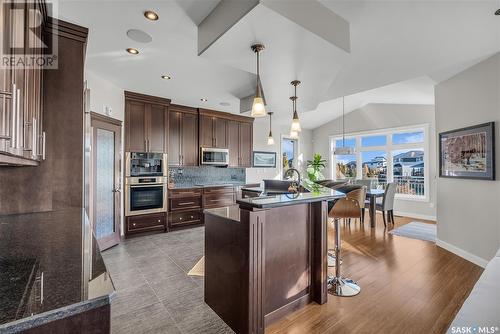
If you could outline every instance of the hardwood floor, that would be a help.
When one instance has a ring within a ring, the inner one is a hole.
[[[378,215],[376,229],[369,228],[368,215],[365,224],[361,227],[359,221],[352,221],[350,225],[341,224],[343,259],[341,269],[342,275],[358,282],[362,289],[360,294],[354,297],[337,297],[329,295],[327,305],[311,304],[266,328],[266,334],[340,333],[445,333],[450,323],[482,272],[482,268],[438,247],[434,243],[395,236],[387,233],[391,228],[384,229],[381,215]],[[430,223],[434,222],[395,216],[396,227],[415,221]],[[329,248],[333,248],[334,233],[333,226],[329,231]]]

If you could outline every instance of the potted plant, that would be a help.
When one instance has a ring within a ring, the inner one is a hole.
[[[308,177],[309,180],[313,182],[314,182],[326,179],[325,178],[322,173],[322,170],[325,168],[326,164],[326,160],[323,160],[321,155],[317,153],[315,154],[314,155],[313,160],[308,160],[307,162],[307,166],[306,170]]]

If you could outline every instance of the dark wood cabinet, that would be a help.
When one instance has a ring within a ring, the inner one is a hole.
[[[200,224],[203,222],[202,207],[202,188],[190,188],[188,189],[173,189],[169,190],[169,215],[168,220],[170,228],[176,228],[191,225]]]
[[[169,111],[169,136],[168,163],[172,166],[198,166],[198,116],[197,109],[178,105],[171,105]]]
[[[253,131],[253,125],[252,120],[238,121],[230,120],[228,126],[228,137],[229,159],[229,167],[251,167],[252,163]]]
[[[148,136],[148,152],[161,153],[167,153],[167,148],[168,136],[167,132],[168,112],[168,108],[164,106],[155,104],[151,104],[149,109],[148,126],[149,131]]]
[[[142,94],[125,91],[125,150],[128,152],[142,152],[167,153],[168,141],[168,108],[171,100]]]
[[[253,123],[249,122],[241,122],[240,125],[239,148],[240,158],[239,167],[251,167],[252,165],[253,138]]]
[[[6,1],[1,0],[0,23],[4,39],[3,44],[0,48],[0,54],[8,56],[13,55],[15,63],[17,56],[26,55],[28,59],[34,59],[34,63],[23,66],[17,64],[9,68],[4,66],[0,71],[0,164],[25,165],[37,166],[39,160],[45,159],[45,136],[43,130],[42,103],[42,77],[43,69],[36,61],[37,57],[41,55],[42,35],[42,27],[46,25],[44,17],[41,25],[37,23],[37,14],[42,11],[42,2],[12,2],[10,7]],[[12,15],[11,11],[15,6],[16,15]]]
[[[157,214],[150,214],[144,215],[130,216],[126,217],[125,231],[126,235],[128,235],[150,231],[161,230],[166,231],[167,227],[166,214],[162,213]]]
[[[132,101],[126,101],[125,119],[126,139],[126,146],[125,150],[128,152],[147,152],[146,123],[146,103],[142,102]]]
[[[200,147],[228,148],[227,137],[228,119],[224,117],[225,113],[222,113],[204,109],[199,109],[200,121],[199,127],[200,131]],[[218,115],[223,116],[218,118]]]

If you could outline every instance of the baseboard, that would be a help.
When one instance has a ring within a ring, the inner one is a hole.
[[[414,213],[397,211],[394,211],[394,215],[399,216],[407,217],[412,218],[421,219],[425,220],[436,221],[436,216],[423,215]]]
[[[439,239],[436,240],[436,245],[453,253],[479,266],[483,268],[485,268],[489,261],[486,260],[482,258],[472,254],[462,249],[443,241]]]

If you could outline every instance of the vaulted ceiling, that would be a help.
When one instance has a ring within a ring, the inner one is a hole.
[[[222,29],[208,23],[212,17],[232,17],[231,2],[242,0],[105,1],[82,1],[62,0],[55,16],[90,28],[86,65],[87,69],[127,90],[172,98],[175,103],[198,106],[236,113],[240,113],[240,100],[252,94],[255,86],[255,57],[250,48],[251,43],[260,42],[267,46],[261,57],[262,81],[269,110],[275,111],[275,122],[286,123],[291,117],[291,104],[288,97],[292,95],[291,79],[300,79],[298,107],[303,127],[313,128],[337,117],[341,111],[338,98],[346,94],[351,101],[346,111],[362,104],[384,101],[396,101],[400,103],[428,103],[433,101],[433,84],[449,77],[492,54],[500,51],[500,17],[492,15],[500,6],[500,0],[482,1],[370,1],[298,0],[290,3],[312,3],[322,13],[317,21],[307,17],[308,13],[299,7],[283,6],[284,0],[247,0],[249,8]],[[143,44],[132,41],[125,33],[130,29],[140,29],[152,36],[152,43]],[[141,13],[149,9],[154,10],[161,18],[155,22],[146,20]],[[139,55],[129,55],[125,51],[130,46],[140,50]],[[162,73],[170,75],[172,80],[161,80]]]

